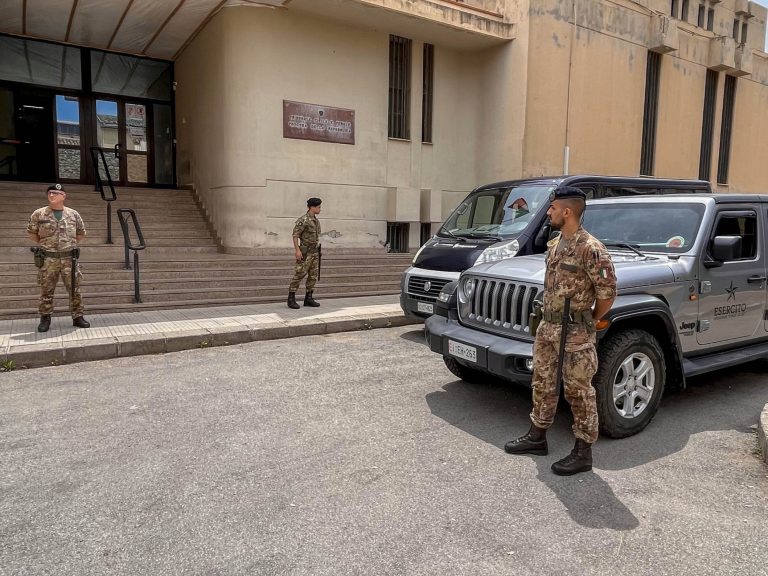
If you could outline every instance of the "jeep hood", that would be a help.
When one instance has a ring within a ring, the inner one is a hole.
[[[675,275],[670,265],[670,259],[660,255],[650,255],[644,258],[623,252],[619,253],[611,253],[616,271],[618,288],[623,289],[674,282]],[[481,264],[472,268],[466,272],[477,275],[519,280],[530,283],[543,284],[545,267],[544,254],[520,256],[490,263]]]

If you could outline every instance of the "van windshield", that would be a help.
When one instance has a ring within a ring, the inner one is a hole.
[[[629,246],[644,252],[681,253],[689,252],[695,242],[705,209],[704,204],[678,203],[641,204],[618,201],[610,204],[589,204],[584,214],[583,225],[584,229],[608,246]]]
[[[528,185],[523,186],[488,189],[472,194],[459,205],[438,231],[438,236],[449,237],[492,238],[519,234],[530,222],[542,206],[548,206],[550,193],[556,186],[544,186]]]

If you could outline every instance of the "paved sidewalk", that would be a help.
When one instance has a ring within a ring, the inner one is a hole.
[[[92,324],[90,329],[78,329],[72,326],[71,318],[65,312],[53,316],[50,332],[37,333],[38,317],[0,321],[0,361],[12,361],[17,369],[176,351],[256,341],[406,325],[414,322],[404,316],[400,308],[398,295],[319,300],[322,307],[291,310],[283,303],[162,310],[92,315],[86,314],[86,319]]]

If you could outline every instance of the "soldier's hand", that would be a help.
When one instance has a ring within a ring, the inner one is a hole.
[[[295,257],[297,262],[300,262],[304,259],[300,250],[296,250],[295,253]]]

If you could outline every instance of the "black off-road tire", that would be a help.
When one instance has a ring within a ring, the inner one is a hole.
[[[449,371],[462,380],[469,383],[478,383],[487,382],[493,380],[493,376],[484,372],[483,371],[469,368],[461,364],[453,358],[444,356],[443,359],[445,364]]]
[[[608,336],[601,342],[598,351],[598,370],[593,379],[593,383],[597,393],[597,407],[600,431],[603,435],[614,438],[624,438],[638,433],[648,425],[655,415],[664,391],[666,380],[666,369],[663,352],[656,338],[649,333],[639,329],[627,329]],[[643,354],[649,359],[654,371],[654,384],[651,396],[642,412],[633,418],[623,416],[616,405],[613,394],[613,386],[619,376],[624,374],[622,364],[633,355]]]

